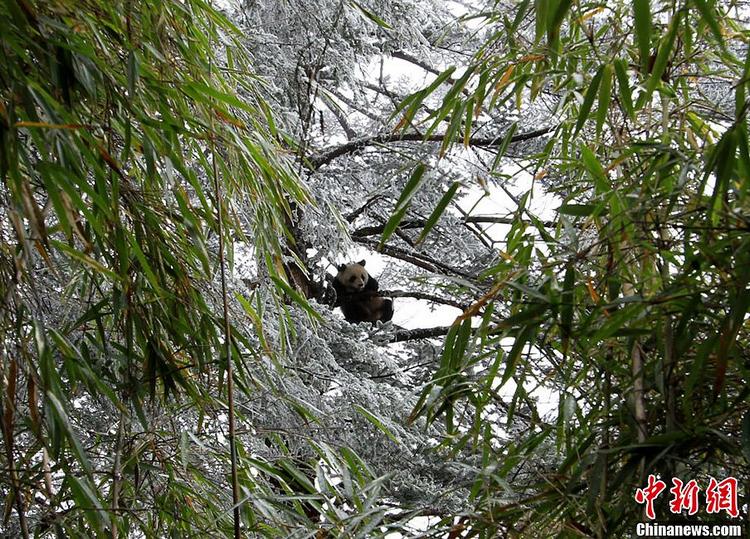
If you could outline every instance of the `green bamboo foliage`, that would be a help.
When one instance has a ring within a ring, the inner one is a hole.
[[[734,19],[728,2],[617,2],[604,4],[553,1],[519,2],[510,13],[500,4],[491,22],[497,29],[477,52],[466,76],[454,82],[457,90],[435,97],[435,84],[404,101],[400,128],[439,121],[466,106],[510,114],[546,90],[555,129],[544,149],[528,161],[544,188],[562,201],[552,227],[529,212],[522,197],[497,265],[485,273],[494,283],[467,313],[475,321],[469,334],[456,326],[446,338],[441,366],[413,412],[432,421],[445,420],[453,436],[444,443],[458,451],[471,446],[483,463],[472,494],[477,506],[468,536],[488,537],[513,531],[531,537],[552,536],[626,537],[644,517],[632,496],[649,472],[705,483],[708,475],[748,479],[748,332],[750,237],[747,233],[748,123],[748,29]],[[546,387],[559,400],[556,421],[540,417],[530,389]],[[451,125],[445,131],[454,143],[461,143],[473,125]],[[441,106],[420,118],[415,112],[425,99],[442,100]],[[511,380],[515,388],[510,398],[500,389]],[[721,86],[725,102],[706,91]],[[491,399],[502,421],[486,412]],[[507,161],[494,162],[500,179]],[[739,504],[747,502],[747,493],[741,488]],[[661,516],[670,516],[664,499]]]
[[[222,323],[215,283],[219,203],[228,246],[246,230],[260,260],[268,260],[267,272],[277,276],[280,245],[292,204],[308,204],[308,195],[286,162],[267,104],[261,100],[237,31],[224,16],[202,0],[180,2],[134,1],[0,1],[0,244],[0,360],[3,466],[4,526],[21,536],[123,537],[137,529],[146,536],[207,536],[227,534],[232,529],[226,448],[205,448],[209,463],[201,466],[190,450],[198,441],[160,439],[173,402],[199,426],[221,406],[222,367],[229,358],[221,354]],[[86,426],[76,410],[80,405],[101,407],[106,425]],[[235,330],[234,352],[253,349],[247,335]],[[222,199],[216,198],[212,183],[217,174],[222,187]],[[251,374],[238,362],[237,378],[246,382]],[[245,506],[244,524],[254,525],[253,509]]]

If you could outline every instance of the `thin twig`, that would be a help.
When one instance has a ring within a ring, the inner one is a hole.
[[[224,242],[223,217],[223,198],[218,174],[216,158],[216,151],[213,134],[214,128],[213,116],[212,115],[211,128],[212,134],[210,138],[211,142],[212,163],[215,197],[217,210],[217,223],[219,242],[219,253],[224,331],[224,341],[227,366],[226,367],[228,402],[228,418],[231,470],[231,482],[233,507],[234,539],[241,539],[240,502],[237,463],[234,399],[233,366],[231,348],[231,327],[229,317],[229,313]]]

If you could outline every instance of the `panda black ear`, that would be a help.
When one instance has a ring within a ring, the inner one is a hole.
[[[346,270],[346,264],[342,264],[337,267],[338,271],[342,272]]]
[[[366,262],[364,259],[360,261],[359,260],[358,265],[365,266],[365,262]]]

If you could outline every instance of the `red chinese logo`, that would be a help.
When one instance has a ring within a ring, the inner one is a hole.
[[[648,485],[644,488],[636,490],[635,497],[636,502],[640,504],[646,503],[646,514],[649,519],[655,519],[655,514],[653,505],[654,501],[666,487],[666,484],[660,480],[656,480],[655,476],[652,474],[648,476]]]
[[[715,478],[711,477],[706,493],[707,513],[717,513],[721,511],[725,511],[732,517],[737,517],[739,513],[737,505],[737,478],[730,477],[718,483]]]
[[[730,477],[719,482],[711,476],[706,493],[706,513],[713,514],[725,511],[732,517],[737,517],[739,513],[737,502],[738,492],[738,482],[736,478]],[[670,513],[677,514],[686,510],[690,516],[698,513],[700,488],[695,478],[686,483],[679,479],[672,478],[673,487],[669,491],[672,496],[669,505]],[[666,484],[651,474],[645,487],[636,489],[634,498],[637,503],[646,505],[645,510],[647,517],[652,520],[656,518],[654,510],[654,501],[666,488]]]
[[[694,515],[698,510],[698,495],[700,491],[697,481],[693,479],[683,486],[683,482],[680,479],[672,478],[673,487],[669,490],[673,497],[669,505],[671,513],[675,514],[680,513],[683,509],[687,510],[689,515]]]

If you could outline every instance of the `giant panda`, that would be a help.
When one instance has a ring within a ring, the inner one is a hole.
[[[336,306],[340,306],[345,318],[348,322],[362,322],[391,321],[393,314],[393,301],[389,298],[383,298],[378,292],[378,281],[369,275],[365,268],[365,259],[355,263],[342,264],[337,268],[338,272],[333,281],[333,286],[337,294]]]

